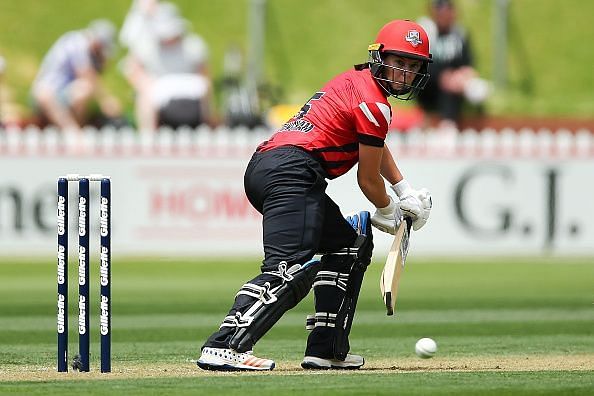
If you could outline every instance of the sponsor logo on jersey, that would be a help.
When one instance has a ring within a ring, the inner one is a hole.
[[[306,133],[310,131],[314,128],[314,125],[308,121],[303,119],[299,119],[291,121],[286,123],[280,128],[276,131],[279,132],[295,131],[299,132]]]

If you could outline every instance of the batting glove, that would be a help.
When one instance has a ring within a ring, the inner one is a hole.
[[[418,190],[413,189],[406,180],[401,180],[401,181],[391,186],[391,187],[399,198],[399,206],[403,214],[413,220],[412,226],[415,231],[423,227],[429,218],[432,207],[432,198],[430,192],[425,188]]]
[[[394,235],[402,219],[402,212],[398,204],[394,200],[391,196],[389,196],[390,202],[386,207],[382,208],[377,208],[374,214],[371,218],[372,225],[381,231]]]

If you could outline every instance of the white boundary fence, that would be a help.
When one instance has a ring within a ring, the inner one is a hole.
[[[113,254],[202,255],[259,255],[261,250],[260,216],[250,206],[243,192],[243,171],[255,147],[270,135],[270,130],[162,130],[154,135],[139,135],[133,130],[87,129],[79,139],[50,130],[31,129],[0,130],[0,255],[53,254],[55,249],[55,192],[57,176],[69,173],[99,173],[113,176]],[[433,131],[413,131],[405,134],[391,133],[387,142],[406,176],[415,187],[428,187],[433,193],[435,206],[427,227],[413,236],[414,252],[419,255],[528,255],[543,254],[594,255],[594,135],[589,131],[504,130],[464,131],[452,138]],[[358,190],[354,171],[329,183],[329,193],[345,212],[372,208]],[[391,238],[376,231],[376,246],[380,255],[387,250]]]
[[[271,131],[267,129],[250,130],[239,128],[231,130],[226,128],[215,129],[203,128],[196,129],[182,128],[175,130],[164,128],[153,134],[139,134],[134,129],[125,128],[117,130],[113,128],[86,128],[80,136],[72,134],[63,134],[53,128],[41,129],[34,127],[22,129],[12,129],[0,130],[0,155],[5,156],[39,155],[48,156],[63,155],[106,156],[119,155],[152,156],[172,155],[181,156],[210,155],[223,153],[252,151],[255,146],[270,136]],[[477,156],[482,157],[574,158],[591,157],[594,153],[594,135],[590,130],[584,129],[573,132],[563,129],[553,131],[546,129],[534,130],[526,128],[520,130],[504,129],[500,131],[489,129],[478,131],[471,129],[464,130],[454,138],[449,138],[433,130],[426,131],[417,129],[407,133],[390,133],[388,141],[395,152],[407,155],[439,157]]]

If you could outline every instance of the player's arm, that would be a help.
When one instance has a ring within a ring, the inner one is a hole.
[[[375,227],[385,232],[392,234],[396,232],[397,223],[403,212],[413,220],[413,226],[416,231],[425,224],[429,216],[432,205],[430,193],[426,189],[416,190],[412,189],[401,173],[390,151],[387,146],[381,147],[367,146],[360,143],[359,156],[360,154],[358,179],[361,189],[367,198],[375,205],[377,209],[372,218],[372,222]],[[398,205],[386,193],[383,177],[388,180],[399,199]]]
[[[397,165],[387,145],[384,145],[380,170],[381,175],[392,185],[393,185],[399,182],[404,178]]]
[[[382,158],[383,156],[384,148],[359,143],[359,163],[357,175],[358,184],[366,198],[378,208],[387,207],[390,203],[390,198],[386,191],[384,181],[381,174],[381,169],[383,162]]]
[[[371,219],[373,225],[382,231],[392,234],[396,233],[396,227],[397,219],[400,219],[401,213],[398,205],[386,192],[384,180],[381,174],[381,170],[383,162],[384,147],[371,146],[359,143],[359,163],[357,175],[358,183],[362,191],[367,198],[377,208]]]
[[[404,178],[397,165],[388,147],[384,145],[384,152],[382,157],[381,170],[382,176],[390,183],[393,190],[399,198],[399,207],[406,216],[414,220],[413,226],[416,231],[423,226],[428,219],[432,205],[432,200],[431,195],[427,189],[414,190]]]
[[[119,100],[114,95],[110,94],[103,84],[101,82],[99,72],[89,65],[85,65],[80,67],[76,70],[77,76],[88,84],[93,96],[96,100],[103,114],[113,117],[117,116],[121,114],[121,106]]]
[[[396,232],[396,224],[401,217],[400,209],[408,211],[408,216],[414,221],[413,226],[415,230],[421,227],[427,220],[431,206],[431,198],[429,192],[425,190],[417,191],[412,189],[404,179],[384,141],[390,120],[389,106],[376,102],[360,102],[353,112],[357,131],[366,131],[358,133],[359,147],[359,165],[357,177],[359,186],[366,197],[377,209],[371,220],[373,225],[380,230],[393,234]],[[384,178],[389,181],[400,200],[398,204],[386,193]]]

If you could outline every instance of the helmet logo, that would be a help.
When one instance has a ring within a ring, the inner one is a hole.
[[[424,43],[421,39],[420,34],[417,30],[409,30],[406,36],[405,35],[405,40],[411,44],[415,49],[418,45]]]

